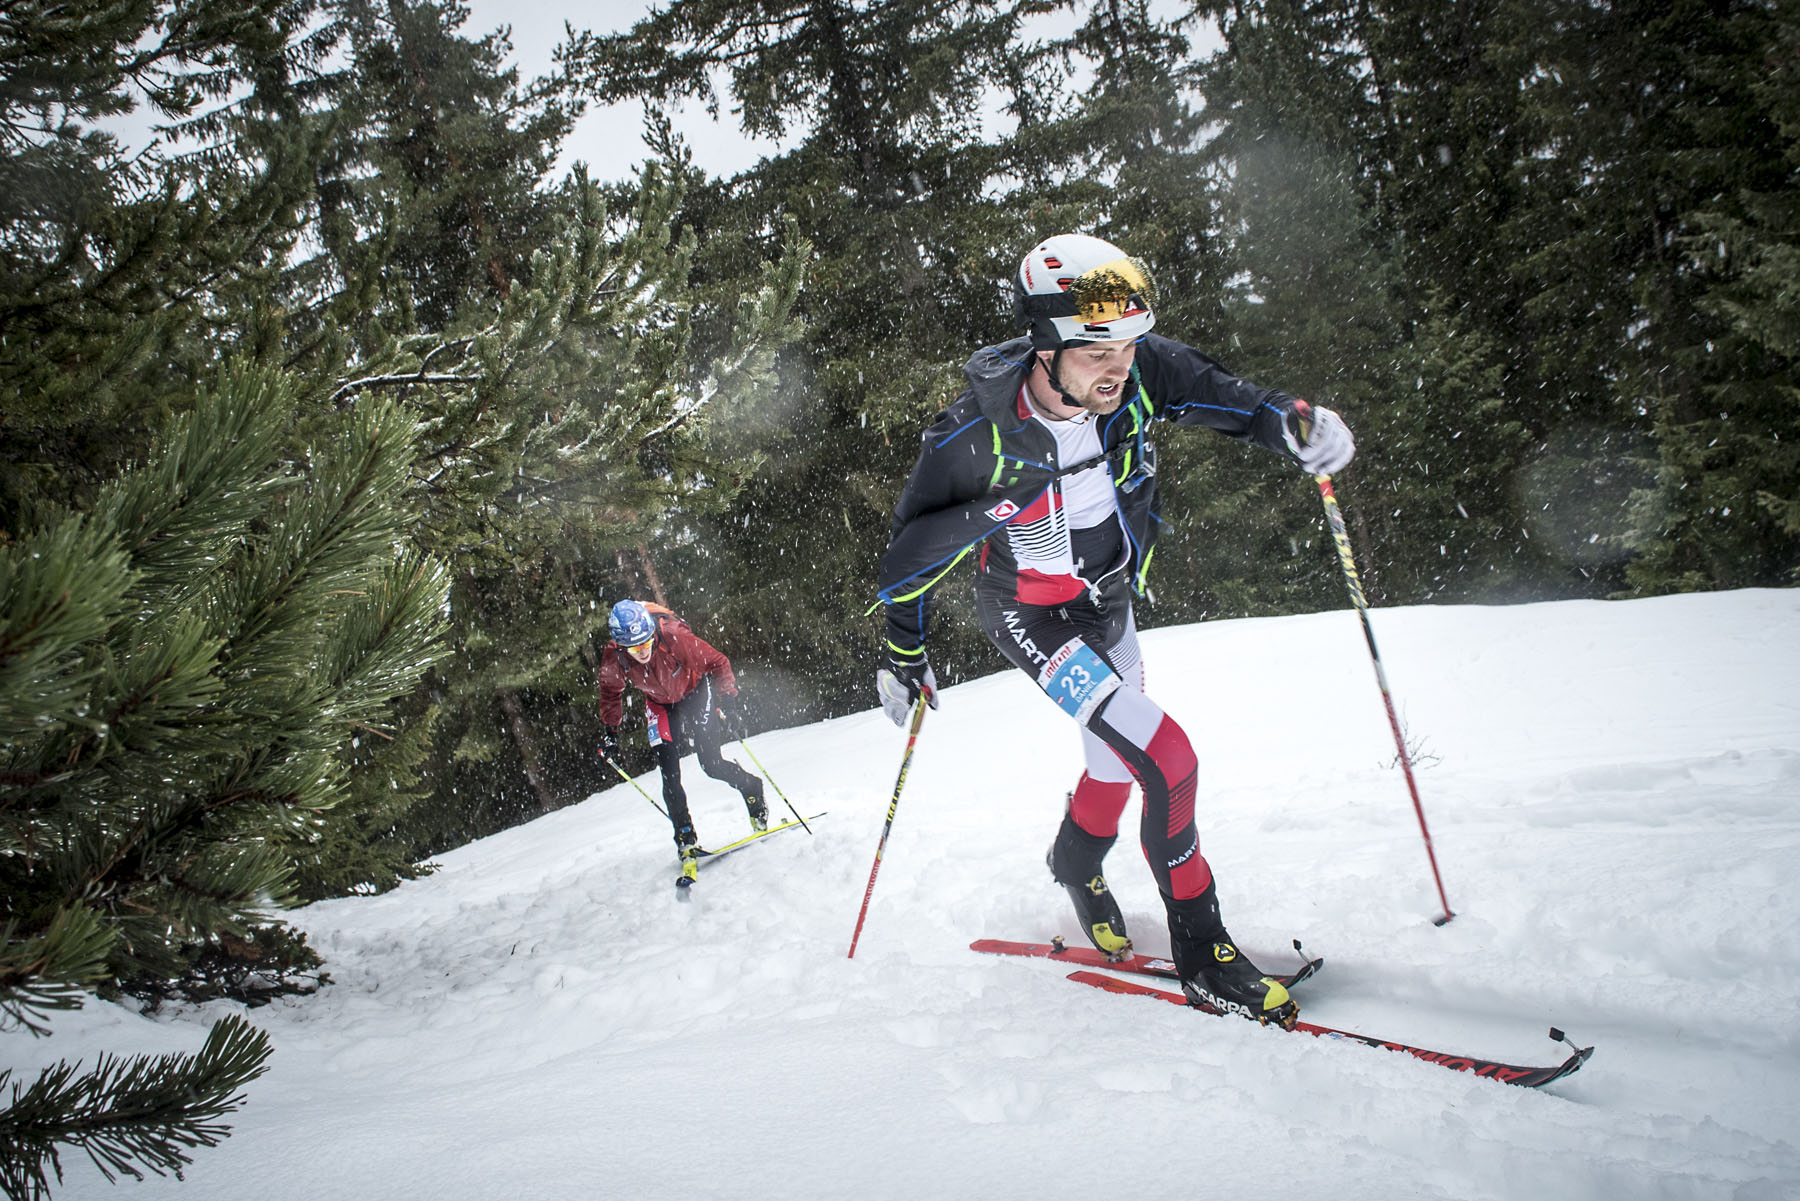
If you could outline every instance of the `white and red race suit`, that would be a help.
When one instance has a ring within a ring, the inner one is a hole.
[[[1153,333],[1138,341],[1127,400],[1113,413],[1057,422],[1037,414],[1023,390],[1034,355],[1026,338],[983,349],[964,367],[969,386],[922,437],[921,453],[896,508],[880,576],[880,599],[886,603],[888,653],[898,657],[923,652],[933,590],[956,563],[973,554],[978,564],[975,600],[989,640],[1081,726],[1087,767],[1074,793],[1069,816],[1090,835],[1115,836],[1134,779],[1145,794],[1140,833],[1144,852],[1167,902],[1197,899],[1211,883],[1211,870],[1199,850],[1195,810],[1198,763],[1185,732],[1146,695],[1131,598],[1144,587],[1157,521],[1154,451],[1148,435],[1154,421],[1205,426],[1293,459],[1283,435],[1295,398],[1239,380],[1196,350]]]

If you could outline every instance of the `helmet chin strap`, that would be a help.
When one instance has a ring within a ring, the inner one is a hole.
[[[1034,362],[1044,366],[1048,381],[1065,404],[1075,408],[1082,408],[1080,401],[1068,392],[1061,383],[1057,370],[1065,348],[1060,346],[1055,351],[1049,364],[1044,364],[1040,354],[1033,353]]]

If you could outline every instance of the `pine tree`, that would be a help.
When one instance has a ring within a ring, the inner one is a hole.
[[[1207,71],[1207,93],[1223,129],[1214,146],[1235,169],[1232,193],[1246,198],[1244,232],[1255,238],[1256,209],[1290,202],[1330,175],[1355,206],[1357,229],[1335,255],[1344,275],[1273,304],[1263,271],[1251,269],[1260,304],[1245,328],[1276,318],[1262,344],[1286,360],[1311,357],[1328,370],[1300,387],[1338,391],[1363,444],[1343,492],[1354,522],[1370,540],[1363,554],[1373,591],[1392,600],[1606,594],[1622,584],[1629,495],[1642,483],[1649,426],[1620,382],[1633,374],[1634,281],[1645,279],[1634,172],[1606,146],[1609,126],[1642,71],[1612,54],[1592,70],[1596,23],[1622,32],[1638,23],[1589,6],[1505,0],[1430,5],[1401,0],[1270,0],[1252,5],[1212,6],[1224,19],[1230,48]],[[1251,196],[1256,161],[1303,165],[1291,191]],[[1301,216],[1297,230],[1324,231],[1344,204]],[[1268,280],[1293,270],[1278,261]]]
[[[344,795],[343,747],[359,729],[377,724],[438,654],[446,577],[428,558],[394,552],[408,525],[406,490],[415,422],[391,403],[371,401],[350,408],[322,453],[286,456],[283,432],[301,406],[296,381],[262,368],[227,368],[167,430],[148,461],[104,487],[86,512],[57,512],[0,550],[0,727],[8,736],[0,770],[1,1010],[37,1034],[45,1011],[69,1007],[101,984],[130,991],[182,974],[202,950],[224,936],[253,937],[269,906],[287,899],[294,861],[317,818]],[[14,1179],[42,1182],[41,1163],[56,1141],[81,1142],[105,1168],[131,1172],[133,1159],[159,1172],[185,1161],[180,1146],[224,1133],[204,1121],[235,1106],[224,1098],[260,1072],[267,1041],[226,1021],[200,1054],[122,1069],[105,1063],[81,1080],[65,1067],[46,1073],[0,1116],[21,1141],[5,1169]]]
[[[1630,567],[1630,583],[1637,591],[1793,584],[1800,579],[1800,321],[1792,283],[1800,255],[1800,103],[1796,96],[1800,18],[1791,5],[1685,4],[1641,22],[1665,79],[1649,132],[1673,148],[1650,187],[1668,200],[1669,218],[1657,222],[1656,275],[1638,285],[1646,328],[1637,331],[1642,358],[1622,390],[1627,400],[1649,411],[1657,434],[1656,481],[1639,492],[1627,544],[1642,554]]]
[[[1039,5],[992,1],[950,6],[910,0],[871,5],[793,0],[676,0],[618,37],[586,40],[575,60],[599,100],[640,97],[656,103],[697,96],[718,111],[729,101],[733,119],[747,134],[790,138],[794,145],[733,180],[690,183],[682,218],[698,232],[697,284],[727,293],[790,218],[815,251],[797,307],[806,341],[781,359],[782,392],[766,406],[736,409],[720,428],[767,447],[766,460],[727,514],[693,516],[652,544],[677,603],[731,654],[753,663],[745,687],[768,722],[867,703],[873,570],[919,433],[961,385],[960,366],[976,348],[1012,334],[1005,280],[1027,233],[994,182],[1021,164],[982,124],[990,89],[1016,114],[1039,115],[1043,65],[1020,40],[1020,19]],[[932,649],[940,680],[992,670],[991,652],[971,621],[940,621]],[[726,72],[728,97],[713,92],[713,70]],[[940,594],[951,610],[966,602],[952,586]]]
[[[617,549],[641,542],[677,501],[698,513],[729,498],[736,474],[706,430],[715,410],[755,404],[772,383],[773,354],[793,334],[788,315],[807,247],[795,243],[755,281],[741,281],[734,305],[716,319],[724,338],[702,359],[692,348],[691,320],[698,303],[687,284],[694,238],[673,232],[681,192],[653,166],[645,171],[628,214],[609,215],[599,189],[578,175],[564,192],[562,222],[508,297],[492,304],[469,300],[449,332],[394,339],[382,353],[360,364],[343,391],[375,390],[403,396],[424,421],[417,464],[422,512],[416,535],[454,569],[452,655],[430,684],[429,702],[441,708],[441,737],[427,764],[434,798],[429,826],[407,823],[414,848],[435,851],[565,802],[595,784],[597,725],[585,652],[606,614],[600,599],[617,577],[608,567]]]
[[[314,13],[313,0],[238,0],[200,5],[114,0],[79,6],[27,2],[10,6],[0,50],[0,523],[28,521],[38,504],[85,498],[144,445],[149,432],[184,395],[191,378],[218,363],[218,344],[286,259],[294,239],[319,139],[295,106],[317,79],[322,48],[313,40],[288,37]],[[132,108],[139,93],[170,139],[133,155],[104,127]]]
[[[1359,459],[1337,481],[1371,593],[1381,595],[1385,552],[1370,553],[1371,532],[1359,501],[1380,469],[1381,443],[1369,436],[1400,375],[1407,322],[1399,263],[1374,201],[1365,132],[1375,121],[1375,105],[1364,83],[1346,5],[1295,2],[1233,7],[1219,14],[1226,46],[1196,71],[1212,132],[1204,148],[1219,191],[1215,272],[1228,276],[1218,341],[1206,348],[1236,373],[1337,410],[1359,434]],[[1181,524],[1181,502],[1187,499],[1195,530],[1188,565],[1195,602],[1212,612],[1293,611],[1343,603],[1312,482],[1232,447],[1204,444],[1179,450],[1182,477],[1199,480],[1200,496],[1177,492],[1165,509],[1172,525]]]
[[[504,40],[465,34],[466,9],[434,2],[340,0],[348,61],[332,114],[335,134],[317,184],[318,255],[288,274],[288,346],[303,364],[338,378],[337,401],[367,392],[401,398],[423,421],[413,479],[421,516],[411,535],[451,568],[452,655],[406,704],[403,724],[367,732],[355,750],[359,771],[353,799],[327,819],[330,850],[312,861],[303,885],[311,896],[345,885],[381,889],[412,873],[414,860],[564,803],[595,785],[597,727],[586,660],[618,548],[635,545],[678,498],[700,511],[729,495],[734,469],[704,431],[714,410],[753,399],[769,378],[772,349],[791,337],[786,314],[804,247],[769,240],[771,263],[757,255],[713,304],[689,287],[692,240],[678,230],[679,185],[656,166],[609,198],[582,174],[554,184],[548,173],[580,104],[561,75],[521,83],[504,65]],[[695,319],[715,331],[703,358],[692,350]]]
[[[1792,360],[1765,356],[1729,311],[1755,253],[1733,254],[1738,234],[1762,224],[1763,199],[1792,191],[1792,162],[1769,148],[1792,145],[1779,134],[1779,6],[1725,2],[1593,5],[1552,0],[1492,0],[1454,5],[1368,4],[1355,21],[1382,116],[1382,219],[1404,234],[1408,305],[1421,313],[1428,303],[1499,356],[1505,422],[1525,435],[1500,457],[1466,455],[1489,438],[1448,444],[1431,465],[1441,475],[1486,458],[1489,483],[1464,495],[1496,518],[1491,578],[1565,594],[1784,581],[1796,558],[1792,532],[1780,529],[1778,497],[1792,494],[1791,409],[1782,399]],[[1761,245],[1782,244],[1779,217]],[[1459,433],[1487,435],[1486,423],[1470,422]]]
[[[530,256],[554,237],[560,209],[547,180],[560,145],[582,108],[567,80],[551,75],[521,85],[517,71],[503,65],[511,46],[501,34],[465,36],[466,8],[433,0],[332,0],[349,63],[331,97],[335,133],[316,182],[316,224],[324,252],[290,275],[290,285],[315,315],[316,323],[296,322],[298,335],[330,345],[350,329],[363,354],[388,333],[445,331],[471,298],[505,299],[516,285],[529,285]]]
[[[1378,552],[1369,565],[1372,585],[1395,600],[1484,599],[1605,591],[1588,570],[1606,560],[1590,544],[1549,536],[1559,524],[1584,525],[1595,515],[1577,488],[1540,486],[1573,464],[1581,442],[1613,416],[1590,362],[1559,341],[1567,328],[1540,306],[1545,294],[1528,279],[1535,250],[1526,215],[1542,182],[1530,179],[1536,131],[1521,93],[1535,73],[1542,33],[1551,23],[1534,4],[1481,1],[1446,5],[1390,0],[1342,6],[1342,21],[1362,53],[1360,119],[1352,130],[1372,226],[1394,268],[1388,291],[1399,322],[1391,380],[1360,428],[1367,450],[1357,472],[1367,502],[1356,510]]]

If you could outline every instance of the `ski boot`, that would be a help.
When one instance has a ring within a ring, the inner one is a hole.
[[[1298,1008],[1281,982],[1263,974],[1238,948],[1220,921],[1214,885],[1210,884],[1200,897],[1182,901],[1167,899],[1172,951],[1184,993],[1190,1005],[1291,1028],[1298,1019]]]
[[[682,879],[690,883],[697,880],[699,852],[696,835],[692,827],[684,827],[676,834],[675,839],[680,859]]]
[[[1132,946],[1122,915],[1101,871],[1102,860],[1117,837],[1098,838],[1082,830],[1066,812],[1058,835],[1047,855],[1046,862],[1053,879],[1064,887],[1070,898],[1086,936],[1108,959],[1119,960],[1129,954]]]
[[[754,832],[765,832],[768,828],[768,812],[762,783],[759,779],[754,786],[754,792],[744,797],[751,825]]]

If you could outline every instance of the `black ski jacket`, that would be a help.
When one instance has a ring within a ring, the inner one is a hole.
[[[1027,337],[978,350],[963,368],[969,384],[923,435],[921,452],[895,509],[888,548],[880,564],[878,602],[886,605],[889,652],[911,658],[923,648],[933,589],[963,557],[985,543],[982,572],[1003,582],[1014,569],[1005,537],[988,540],[1065,476],[1092,463],[1058,464],[1055,437],[1018,404],[1032,352]],[[1281,432],[1295,398],[1236,378],[1200,351],[1152,333],[1139,340],[1131,373],[1136,395],[1112,414],[1098,419],[1100,436],[1128,543],[1125,564],[1134,592],[1143,593],[1159,519],[1150,426],[1155,420],[1211,428],[1291,457]]]

